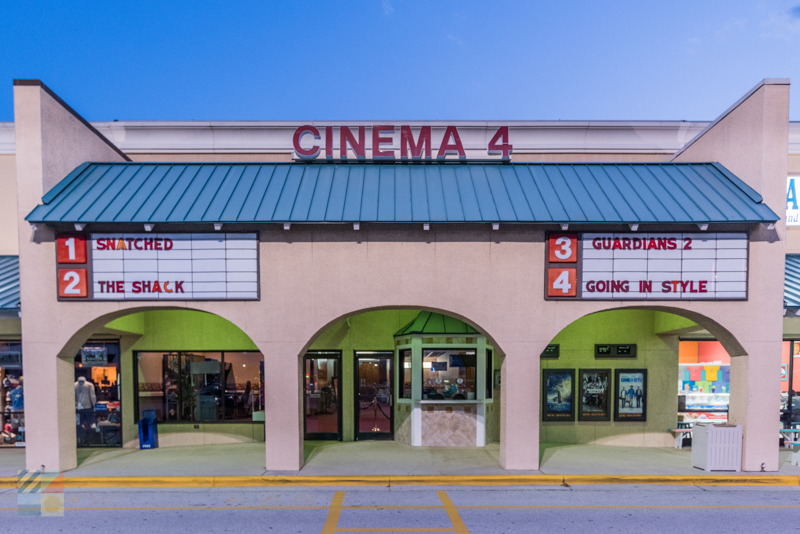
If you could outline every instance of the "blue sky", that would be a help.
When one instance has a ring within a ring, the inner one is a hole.
[[[435,0],[315,1],[194,2],[140,0],[136,2],[1,2],[0,15],[0,122],[13,120],[12,79],[39,78],[89,120],[148,120],[541,119],[672,119],[711,120],[764,77],[789,77],[800,85],[800,1],[586,1],[580,2]],[[800,120],[800,92],[794,87],[791,120]]]

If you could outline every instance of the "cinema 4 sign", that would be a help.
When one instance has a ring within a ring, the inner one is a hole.
[[[748,239],[745,233],[663,233],[641,234],[551,233],[547,240],[545,297],[549,299],[664,300],[684,299],[707,300],[741,300],[747,297]]]
[[[194,234],[121,234],[65,234],[57,236],[57,257],[58,299],[64,300],[258,300],[259,294],[258,250],[256,233]]]
[[[325,159],[388,160],[427,160],[436,159],[441,160],[449,158],[467,159],[467,152],[461,134],[455,125],[433,127],[428,125],[417,126],[403,125],[341,126],[323,126],[303,125],[295,130],[293,137],[294,158],[311,161],[323,155]],[[485,134],[481,130],[480,151],[482,156],[496,157],[502,160],[509,160],[514,148],[509,139],[509,126],[501,126]]]

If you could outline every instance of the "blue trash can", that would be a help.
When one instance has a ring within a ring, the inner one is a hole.
[[[139,428],[140,449],[153,449],[158,447],[158,435],[156,418],[157,420],[156,410],[143,410],[143,418],[138,422]]]

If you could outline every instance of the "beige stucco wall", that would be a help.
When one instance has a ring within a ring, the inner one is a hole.
[[[0,154],[0,197],[0,255],[18,255],[17,208],[16,161],[15,156],[10,154]]]
[[[190,163],[199,162],[286,162],[292,160],[291,154],[239,153],[134,153],[128,155],[131,160],[138,162],[186,162]]]
[[[68,469],[76,467],[72,364],[64,365],[90,333],[116,317],[152,307],[190,308],[218,314],[242,329],[265,355],[266,423],[266,468],[294,471],[303,465],[300,358],[318,334],[337,321],[370,309],[401,308],[439,311],[461,318],[485,333],[502,358],[500,429],[500,461],[507,470],[532,470],[539,466],[539,379],[539,355],[556,334],[582,316],[604,310],[630,307],[672,312],[692,319],[720,339],[736,362],[732,365],[731,420],[744,425],[745,443],[744,470],[776,470],[779,463],[774,433],[780,399],[763,393],[774,387],[777,393],[781,335],[784,229],[780,223],[775,230],[755,229],[750,248],[750,298],[745,302],[649,302],[543,301],[545,230],[541,227],[504,225],[496,232],[487,225],[434,225],[426,232],[418,225],[362,224],[360,232],[349,226],[294,226],[287,232],[278,225],[259,226],[261,302],[56,302],[54,229],[45,227],[33,232],[28,225],[20,226],[20,251],[23,268],[23,337],[28,389],[40,401],[27,407],[29,445],[26,453],[29,468]],[[719,161],[760,192],[775,210],[785,200],[786,154],[788,122],[788,85],[765,85],[721,121],[682,156],[691,161]],[[72,135],[71,125],[35,87],[15,87],[20,219],[37,204],[43,190],[83,161],[101,158],[99,145],[89,137]],[[663,232],[687,229],[664,227]]]

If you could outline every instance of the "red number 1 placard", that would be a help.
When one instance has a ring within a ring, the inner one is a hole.
[[[85,236],[81,235],[59,235],[57,239],[57,262],[60,264],[85,264],[87,261],[87,246]]]

